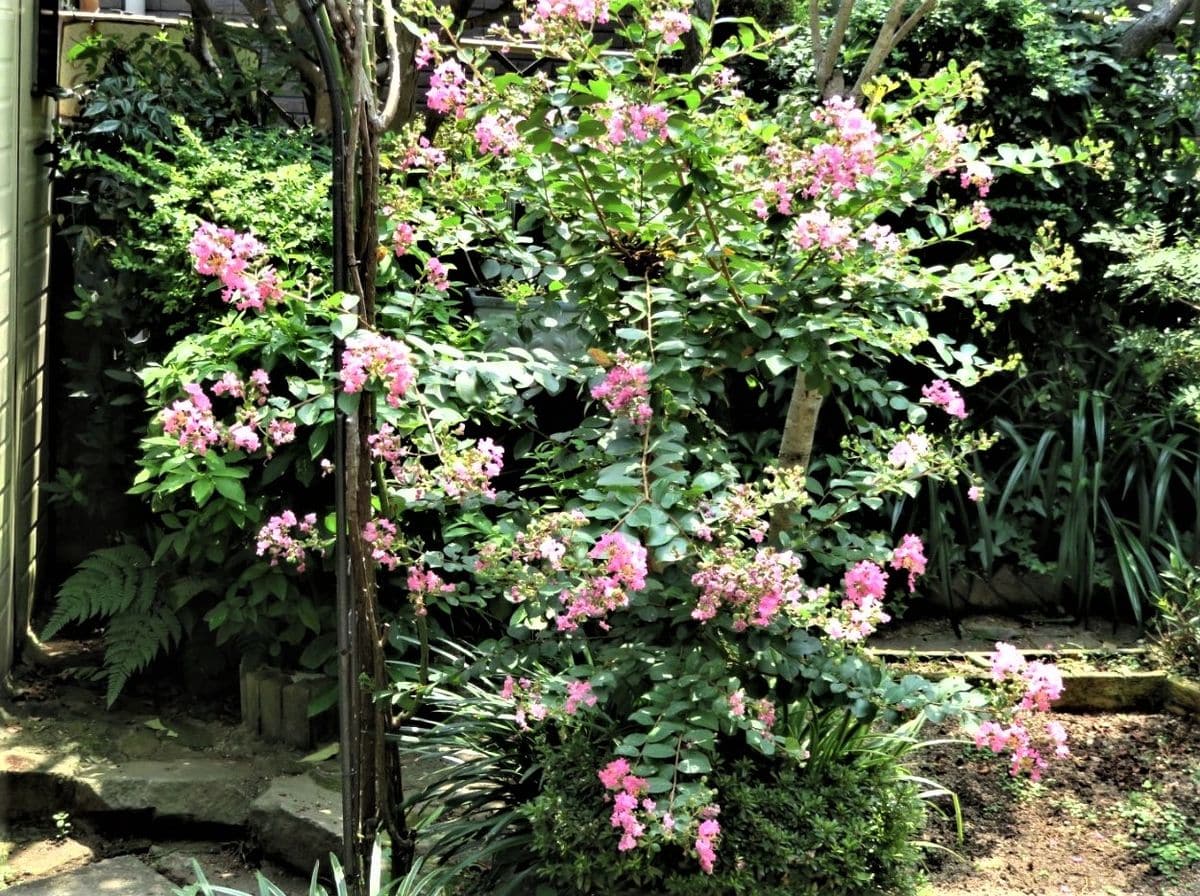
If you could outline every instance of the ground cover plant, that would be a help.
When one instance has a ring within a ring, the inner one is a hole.
[[[217,632],[264,624],[322,630],[331,531],[329,450],[336,409],[349,415],[350,464],[371,470],[376,485],[358,531],[382,580],[397,679],[389,699],[418,743],[459,738],[482,758],[453,772],[477,778],[464,807],[501,811],[483,824],[470,810],[428,831],[465,888],[496,894],[537,881],[551,889],[624,892],[633,887],[748,892],[774,887],[830,893],[834,870],[779,864],[753,846],[768,828],[798,844],[797,816],[828,813],[833,835],[846,824],[830,796],[860,779],[874,784],[861,809],[877,820],[841,853],[849,892],[887,892],[909,878],[919,785],[901,771],[925,721],[956,721],[1018,771],[1038,772],[1063,745],[1062,731],[1039,720],[1062,686],[1053,668],[997,646],[993,706],[958,680],[893,679],[860,645],[888,616],[887,597],[913,590],[927,563],[918,534],[889,532],[884,500],[916,493],[923,478],[957,478],[971,500],[980,497],[963,460],[982,440],[965,429],[970,386],[997,366],[931,325],[929,313],[960,304],[981,318],[1071,279],[1072,256],[1045,226],[1025,257],[964,253],[968,236],[988,223],[987,194],[996,165],[1025,171],[1073,160],[1069,148],[989,157],[953,116],[980,88],[972,70],[868,86],[864,106],[839,98],[798,100],[771,113],[739,92],[728,62],[770,49],[770,39],[748,22],[715,47],[706,21],[629,2],[588,9],[537,7],[521,26],[562,62],[548,75],[497,73],[482,51],[424,33],[418,62],[432,69],[429,106],[447,117],[434,142],[410,132],[388,149],[374,318],[354,311],[357,299],[290,276],[264,235],[197,218],[188,247],[196,276],[209,278],[231,310],[213,326],[184,339],[144,377],[155,414],[137,482],[168,529],[166,556],[200,539],[222,551],[253,543],[261,560],[206,616]],[[826,395],[861,410],[840,453],[810,458],[815,418]],[[561,812],[582,813],[601,850],[580,864]],[[765,805],[762,780],[804,781],[795,810]],[[672,64],[689,32],[704,50],[694,69]],[[592,29],[608,19],[627,45],[617,54]],[[879,376],[890,364],[904,367],[907,381]],[[531,848],[535,864],[502,847]]]

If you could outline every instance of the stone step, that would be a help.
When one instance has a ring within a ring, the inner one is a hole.
[[[308,774],[274,779],[263,794],[254,801],[249,812],[248,825],[264,852],[300,872],[310,872],[316,862],[326,863],[330,853],[340,854],[343,818],[340,793],[317,784]]]
[[[175,887],[168,879],[154,872],[132,856],[123,856],[102,861],[71,872],[14,886],[4,890],[5,896],[111,896],[174,896]]]

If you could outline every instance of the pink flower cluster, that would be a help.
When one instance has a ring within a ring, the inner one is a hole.
[[[557,617],[556,624],[559,631],[575,631],[581,622],[591,618],[601,618],[611,611],[628,605],[628,593],[645,588],[647,569],[647,551],[641,544],[623,533],[613,531],[603,534],[586,556],[590,559],[604,562],[603,572],[588,577],[579,585],[572,589],[563,590],[559,595],[566,611]]]
[[[960,174],[960,184],[963,189],[974,187],[980,197],[987,197],[994,177],[991,167],[984,162],[973,160],[966,163],[963,170]]]
[[[400,342],[375,333],[360,331],[352,336],[343,353],[341,376],[346,393],[356,393],[361,391],[369,381],[379,382],[387,388],[387,404],[398,408],[404,395],[417,377],[407,346]]]
[[[960,419],[965,419],[968,415],[963,398],[959,392],[942,379],[935,379],[929,384],[922,387],[922,395],[924,401],[942,409],[950,416]]]
[[[513,702],[516,706],[515,720],[521,730],[529,730],[529,720],[543,721],[549,713],[549,708],[542,700],[541,689],[539,685],[524,677],[517,679],[507,676],[504,681],[499,696],[504,700]]]
[[[398,257],[405,256],[416,241],[416,237],[415,230],[411,224],[407,222],[401,222],[396,228],[393,234],[393,248],[394,254]]]
[[[914,534],[905,534],[901,542],[893,551],[890,563],[891,569],[908,571],[908,586],[911,593],[915,588],[916,577],[925,573],[927,563],[922,540]]]
[[[511,583],[505,596],[513,603],[520,603],[537,596],[541,588],[552,577],[556,578],[564,568],[564,562],[577,531],[589,521],[579,510],[567,512],[551,513],[535,519],[527,529],[517,534],[510,549],[503,553],[495,543],[485,543],[481,548],[475,564],[476,571],[483,575],[494,575],[497,579]]]
[[[614,365],[608,369],[603,380],[591,389],[591,396],[602,403],[611,414],[631,420],[635,425],[643,427],[648,425],[653,415],[649,402],[649,384],[646,364],[631,364],[628,357],[622,352],[617,352]]]
[[[576,680],[567,683],[567,696],[563,706],[563,712],[570,717],[578,712],[580,706],[593,707],[597,704],[597,696],[593,693],[591,682],[584,680]]]
[[[258,533],[256,551],[258,556],[268,556],[273,567],[281,561],[295,565],[298,572],[306,570],[307,550],[321,547],[321,539],[316,529],[316,516],[313,512],[299,520],[292,510],[285,510],[279,515],[270,517]]]
[[[481,153],[501,157],[509,155],[519,148],[522,142],[517,130],[517,125],[524,121],[524,117],[503,113],[488,113],[479,119],[475,128],[475,137]]]
[[[183,387],[189,398],[176,401],[161,413],[164,433],[177,437],[181,446],[199,455],[205,455],[211,446],[221,442],[227,449],[240,449],[250,453],[260,449],[264,432],[258,408],[266,404],[269,393],[269,375],[260,369],[253,372],[248,383],[244,383],[234,372],[227,372],[210,388],[214,396],[227,396],[243,399],[234,423],[227,426],[216,419],[210,399],[200,384],[190,383]],[[275,418],[270,420],[265,430],[268,456],[273,453],[273,447],[294,441],[296,426],[289,420]]]
[[[407,572],[406,583],[409,593],[409,600],[413,604],[416,615],[423,616],[427,615],[426,602],[426,597],[442,593],[453,593],[456,589],[454,585],[444,582],[438,574],[416,563]]]
[[[850,100],[834,97],[812,112],[813,121],[829,129],[824,139],[804,150],[794,150],[777,141],[767,146],[765,156],[774,174],[762,183],[761,192],[751,205],[761,220],[769,217],[772,208],[780,214],[791,216],[796,193],[823,203],[829,199],[836,201],[846,192],[858,188],[860,182],[876,173],[878,150],[882,139],[873,122]],[[850,235],[850,223],[847,219],[830,216],[823,208],[818,208],[803,228],[792,234],[792,242],[805,250],[815,245],[841,253],[858,247]],[[882,234],[873,232],[863,237],[874,246]],[[882,245],[892,245],[890,239]]]
[[[828,252],[832,260],[840,260],[845,254],[855,251],[860,243],[853,233],[853,222],[848,218],[830,215],[827,211],[821,208],[815,208],[796,217],[789,238],[790,242],[797,250],[806,251],[815,247]]]
[[[902,469],[906,469],[916,464],[929,454],[931,448],[928,438],[920,432],[911,432],[893,446],[888,453],[888,461],[892,466]]]
[[[450,286],[449,274],[447,266],[439,259],[435,257],[430,257],[426,263],[426,277],[432,287],[436,290],[441,292],[445,292],[449,290]]]
[[[690,14],[682,10],[666,9],[652,15],[648,23],[649,31],[662,35],[663,43],[668,46],[672,46],[679,41],[682,35],[690,31],[692,27]]]
[[[390,570],[395,570],[401,560],[399,553],[404,544],[399,541],[397,527],[391,520],[382,517],[369,520],[364,526],[362,536],[376,563]]]
[[[701,821],[697,831],[697,835],[694,846],[701,869],[705,874],[713,874],[716,856],[715,848],[720,832],[720,823],[713,817],[708,817]],[[716,806],[709,809],[715,810]]]
[[[748,705],[746,701],[746,695],[744,689],[739,689],[728,696],[729,711],[732,718],[745,719],[758,722],[762,728],[769,732],[774,725],[776,718],[776,706],[771,700],[764,698],[753,701]]]
[[[692,577],[692,583],[701,589],[701,594],[691,614],[693,619],[705,622],[715,617],[723,605],[734,616],[733,629],[743,632],[748,626],[768,627],[782,610],[811,602],[815,596],[805,585],[800,576],[802,561],[796,553],[768,548],[760,549],[750,558],[730,548],[721,548],[715,561],[703,562],[699,570]]]
[[[878,625],[885,623],[892,617],[883,610],[883,600],[889,575],[873,561],[861,561],[844,573],[843,584],[845,596],[841,603],[841,614],[831,614],[825,625],[825,632],[831,638],[853,642],[861,640],[874,632]]]
[[[1012,755],[1010,773],[1015,776],[1026,770],[1035,782],[1047,766],[1045,751],[1051,750],[1058,759],[1069,755],[1066,731],[1055,721],[1046,722],[1041,728],[1046,740],[1044,744],[1032,733],[1037,730],[1031,720],[1035,714],[1048,712],[1052,702],[1060,697],[1063,689],[1062,677],[1055,665],[1038,661],[1029,661],[1011,644],[998,642],[990,660],[991,679],[996,683],[1014,685],[1021,695],[1008,725],[995,721],[984,722],[974,731],[976,746],[987,747],[997,754],[1009,751]]]
[[[432,146],[428,138],[421,136],[416,145],[407,148],[400,162],[400,166],[403,170],[424,169],[434,169],[446,162],[446,156],[444,151]]]
[[[530,16],[521,24],[520,30],[530,37],[537,38],[545,36],[547,25],[555,24],[582,25],[604,24],[609,21],[609,8],[607,0],[538,0]]]
[[[189,395],[188,399],[178,400],[162,412],[163,429],[166,434],[178,437],[180,445],[200,455],[205,455],[210,446],[221,440],[221,430],[213,414],[210,400],[199,384],[189,383],[184,386],[184,391]]]
[[[429,66],[437,57],[438,36],[432,32],[426,32],[420,37],[419,45],[414,55],[414,62],[417,69],[423,69]]]
[[[670,136],[667,128],[668,110],[661,104],[642,104],[626,105],[618,100],[612,106],[607,129],[607,140],[614,146],[619,146],[631,137],[636,143],[644,143],[656,134],[661,140],[665,140]]]
[[[878,149],[882,138],[874,124],[851,100],[832,96],[823,106],[812,113],[812,120],[833,130],[827,142],[822,142],[813,147],[801,167],[809,182],[804,192],[807,197],[814,198],[824,192],[836,199],[845,191],[856,189],[860,180],[875,174]]]
[[[460,119],[466,116],[468,100],[467,77],[457,60],[449,59],[439,64],[431,74],[426,100],[428,107],[434,111]]]
[[[627,851],[636,847],[639,839],[645,832],[645,825],[638,818],[639,810],[652,816],[657,808],[654,802],[645,796],[649,782],[633,774],[627,759],[619,758],[611,762],[597,774],[607,791],[613,792],[613,809],[610,820],[613,827],[621,830],[622,835],[618,844],[618,851]]]
[[[434,479],[448,497],[461,500],[478,495],[494,500],[496,493],[490,482],[501,473],[504,452],[502,447],[496,445],[490,437],[479,440],[474,447],[447,458],[433,473]]]
[[[263,245],[249,233],[239,233],[230,228],[202,221],[194,232],[188,248],[194,260],[195,270],[202,275],[218,277],[223,285],[222,300],[240,310],[252,309],[262,311],[267,305],[280,301],[283,295],[279,277],[274,268],[268,265],[252,269],[249,263],[265,251]]]
[[[500,698],[516,704],[515,720],[522,730],[529,730],[529,720],[541,721],[558,713],[551,704],[546,703],[543,698],[541,685],[524,677],[517,679],[507,675],[500,692]],[[560,707],[561,716],[570,717],[577,715],[582,707],[596,707],[597,697],[593,692],[591,683],[586,680],[570,680],[565,685],[566,695]]]

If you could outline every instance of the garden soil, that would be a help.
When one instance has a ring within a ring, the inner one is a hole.
[[[953,819],[932,813],[927,838],[956,852],[933,849],[928,855],[930,896],[1200,896],[1200,861],[1165,872],[1154,867],[1150,847],[1180,864],[1200,851],[1200,722],[1168,715],[1113,714],[1093,715],[1054,714],[1070,733],[1071,758],[1055,761],[1038,785],[1009,776],[1006,763],[972,747],[944,744],[921,751],[913,770],[958,793],[964,818],[964,842],[956,843]]]

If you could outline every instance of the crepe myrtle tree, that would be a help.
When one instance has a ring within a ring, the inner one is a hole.
[[[345,537],[353,638],[340,649],[348,664],[347,823],[351,880],[361,880],[373,840],[385,835],[398,871],[411,860],[390,702],[377,578],[396,570],[417,632],[431,611],[454,615],[473,605],[540,643],[557,634],[560,662],[586,648],[590,635],[620,629],[637,648],[632,666],[596,647],[595,664],[622,670],[652,708],[635,701],[619,754],[642,765],[608,767],[600,780],[628,810],[613,822],[636,842],[647,824],[663,838],[688,829],[702,869],[711,870],[718,829],[703,776],[724,724],[672,721],[674,766],[636,736],[679,708],[678,682],[731,672],[789,717],[802,698],[782,684],[813,651],[841,656],[885,618],[883,563],[914,576],[924,564],[918,539],[891,546],[855,521],[928,476],[953,476],[980,438],[954,428],[945,447],[923,426],[932,407],[956,426],[966,412],[960,389],[997,366],[930,328],[928,313],[954,301],[986,314],[1069,281],[1074,258],[1046,226],[1025,260],[1002,255],[939,266],[931,254],[989,224],[986,196],[995,170],[1025,172],[1078,158],[1071,148],[1001,149],[992,159],[954,116],[982,87],[976,72],[953,70],[905,84],[863,81],[853,95],[766,111],[741,94],[729,65],[738,55],[767,53],[774,39],[745,21],[718,47],[710,21],[655,1],[539,0],[498,38],[537,41],[554,66],[525,76],[494,67],[489,52],[458,39],[452,10],[332,1],[308,10],[338,134],[335,293],[327,298],[269,266],[269,243],[200,221],[191,244],[197,272],[215,278],[232,312],[215,330],[190,337],[145,378],[162,428],[148,437],[138,487],[177,522],[181,505],[228,530],[244,529],[263,557],[302,576],[320,574],[313,553]],[[496,440],[467,438],[464,423],[528,421],[531,395],[575,389],[588,411],[577,428],[548,437],[533,429],[522,482],[538,499],[499,492],[493,483],[503,459]],[[868,427],[837,462],[839,475],[814,504],[806,478],[819,400],[832,389],[905,415],[898,429]],[[516,344],[506,324],[481,348],[460,300],[467,287],[489,289],[510,301],[520,331],[543,331],[550,311],[578,344],[556,354]],[[774,457],[742,450],[723,425],[732,383],[743,382],[764,406],[791,394]],[[342,431],[345,448],[334,452],[345,495],[344,515],[334,523],[324,507],[278,508],[281,481],[294,474],[301,497]],[[430,69],[429,105],[441,128],[399,127],[416,69]],[[876,382],[870,371],[898,358],[930,372],[918,400],[904,384]],[[762,751],[774,749],[773,712],[742,712],[734,726]],[[874,681],[850,706],[867,722],[896,695]],[[406,519],[430,511],[443,525],[436,537],[407,531]],[[675,662],[686,675],[642,681],[645,667]],[[1029,745],[1002,727],[989,743]],[[674,795],[647,809],[641,779],[649,793]]]

